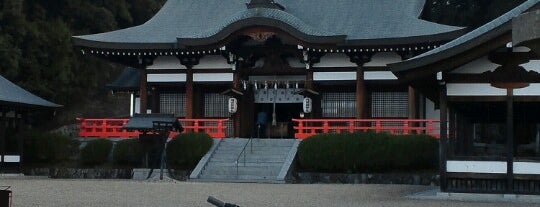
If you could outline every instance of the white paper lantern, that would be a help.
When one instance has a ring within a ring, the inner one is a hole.
[[[229,113],[236,113],[238,108],[238,102],[236,98],[229,98],[228,103],[228,109]]]
[[[303,109],[304,113],[311,113],[312,111],[312,99],[307,97],[303,99]]]

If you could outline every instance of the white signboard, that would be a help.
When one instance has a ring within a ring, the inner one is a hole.
[[[238,108],[238,102],[236,98],[229,98],[228,105],[228,109],[229,113],[236,113]]]
[[[302,103],[303,96],[295,93],[301,89],[284,89],[280,88],[276,89],[271,88],[269,89],[263,89],[265,88],[261,89],[255,90],[255,103]]]
[[[303,109],[304,113],[311,113],[312,111],[312,99],[307,97],[303,99]]]

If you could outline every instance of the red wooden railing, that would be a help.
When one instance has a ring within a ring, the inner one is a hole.
[[[76,118],[79,122],[79,137],[88,138],[135,138],[139,136],[140,132],[136,131],[128,131],[123,128],[127,123],[129,119],[92,119]],[[182,125],[184,129],[184,132],[204,132],[214,138],[225,138],[225,131],[227,127],[223,124],[229,119],[179,119],[179,121]],[[169,137],[171,138],[177,135],[179,132],[171,132]]]
[[[412,119],[292,119],[295,124],[294,128],[295,130],[295,138],[300,139],[305,139],[313,135],[324,133],[340,133],[345,132],[352,133],[360,131],[373,131],[377,133],[384,132],[391,134],[426,134],[438,138],[439,136],[439,128],[440,120]]]

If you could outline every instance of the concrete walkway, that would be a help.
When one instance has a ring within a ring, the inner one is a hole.
[[[398,185],[375,185],[313,184],[309,185],[297,184],[256,184],[234,183],[203,183],[181,182],[146,182],[126,180],[58,180],[42,178],[0,178],[0,186],[7,185],[12,186],[13,196],[13,206],[151,206],[212,206],[205,201],[209,195],[231,203],[235,203],[243,207],[250,206],[345,206],[409,206],[413,207],[426,206],[468,206],[481,207],[514,206],[538,206],[538,204],[499,202],[468,202],[437,200],[420,200],[408,198],[405,196],[432,189],[434,187]]]

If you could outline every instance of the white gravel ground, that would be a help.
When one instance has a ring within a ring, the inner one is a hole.
[[[102,206],[213,206],[206,202],[207,197],[211,195],[230,203],[236,203],[242,207],[251,206],[341,206],[408,206],[412,207],[429,206],[472,206],[476,207],[519,206],[539,206],[533,204],[492,202],[492,203],[445,201],[423,200],[416,200],[405,198],[405,196],[434,188],[423,186],[393,185],[310,184],[251,184],[217,183],[169,182],[142,182],[127,180],[63,180],[40,178],[0,178],[0,186],[12,186],[14,207],[25,206],[83,206],[87,207]]]

